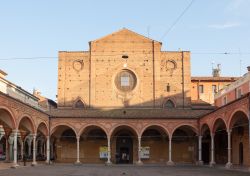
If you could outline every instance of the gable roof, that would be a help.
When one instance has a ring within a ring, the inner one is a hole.
[[[128,33],[132,35],[136,36],[145,40],[152,41],[157,42],[155,43],[160,43],[161,45],[161,42],[157,41],[145,36],[135,32],[126,28],[122,28],[124,29],[121,29],[117,31],[102,37],[92,41],[90,42],[95,42],[97,41],[106,39],[115,35],[123,34],[124,33]]]

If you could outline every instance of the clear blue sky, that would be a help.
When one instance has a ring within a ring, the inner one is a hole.
[[[55,96],[57,93],[57,58],[30,60],[11,60],[8,58],[37,57],[57,57],[58,50],[88,50],[88,42],[118,30],[125,27],[146,36],[148,35],[148,28],[150,37],[156,40],[160,40],[165,31],[169,28],[176,19],[192,0],[98,0],[42,0],[38,1],[30,0],[10,0],[1,2],[0,9],[0,59],[8,59],[6,60],[0,60],[0,68],[9,74],[7,79],[15,83],[25,89],[32,92],[33,87],[39,89],[43,95],[55,100]],[[242,65],[241,74],[246,73],[246,66],[250,65],[250,0],[196,0],[185,14],[163,40],[163,50],[188,50],[192,52],[191,61],[192,76],[198,76],[211,75],[211,63],[213,62],[222,64],[222,75],[227,76],[240,76],[240,65]],[[228,55],[218,54],[212,53],[224,53],[224,52],[237,53]]]

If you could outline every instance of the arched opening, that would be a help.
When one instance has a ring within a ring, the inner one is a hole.
[[[18,159],[23,160],[25,154],[25,157],[29,154],[25,153],[26,149],[24,148],[26,147],[25,142],[26,137],[28,137],[29,136],[32,140],[32,136],[35,132],[34,129],[35,129],[34,125],[29,117],[25,116],[26,117],[23,117],[19,123],[18,130],[19,131],[18,135],[17,152]],[[29,147],[31,147],[33,150],[33,140],[31,144]],[[31,152],[30,159],[33,155],[33,152]]]
[[[113,132],[111,138],[111,148],[116,150],[112,150],[111,156],[113,156],[111,158],[115,163],[120,164],[128,164],[135,163],[137,158],[138,141],[138,137],[136,132],[135,131],[135,130],[130,127],[126,126],[118,126]]]
[[[144,163],[166,163],[168,160],[168,148],[169,140],[167,132],[161,127],[159,126],[151,126],[147,128],[146,128],[142,134],[141,141],[141,159],[143,162]]]
[[[195,131],[192,126],[184,125],[179,127],[174,131],[172,138],[172,157],[174,162],[179,163],[195,163],[197,159],[197,139],[198,139]]]
[[[4,160],[9,161],[13,159],[13,143],[9,142],[9,137],[11,136],[12,130],[16,128],[15,126],[14,117],[12,117],[11,113],[5,109],[0,109],[0,160]]]
[[[80,142],[80,161],[83,163],[103,163],[107,161],[108,154],[107,137],[107,136],[104,130],[101,128],[97,126],[90,126],[86,127],[81,135]]]
[[[175,108],[175,105],[172,100],[167,100],[164,104],[164,108],[167,109]]]
[[[47,157],[46,153],[47,149],[46,141],[48,134],[48,130],[46,125],[44,124],[46,123],[40,123],[37,129],[37,135],[36,139],[37,143],[36,149],[37,160],[44,161],[46,160],[46,155]]]
[[[218,118],[214,124],[213,130],[214,134],[214,150],[215,162],[218,164],[226,164],[228,160],[228,142],[227,131],[226,126],[223,120]]]
[[[85,107],[85,106],[82,100],[78,99],[80,100],[77,100],[75,104],[75,108],[80,109],[84,109]]]
[[[33,138],[32,134],[28,135],[27,135],[24,140],[24,146],[23,144],[24,150],[24,154],[26,158],[28,161],[32,161],[33,154],[32,150],[33,152]]]
[[[234,114],[231,119],[230,125],[232,142],[232,163],[235,165],[247,165],[248,163],[247,164],[249,153],[248,149],[249,143],[249,122],[248,118],[243,111],[239,111],[235,113]]]
[[[76,161],[76,157],[77,153],[76,151],[77,147],[76,138],[76,134],[74,130],[70,127],[65,125],[59,125],[61,126],[57,126],[53,131],[54,131],[51,136],[51,159],[55,161],[56,162],[72,163]]]
[[[210,156],[211,158],[211,135],[210,135],[211,133],[209,128],[207,124],[203,125],[201,130],[202,138],[202,160],[204,164],[209,164],[209,163],[211,159]]]

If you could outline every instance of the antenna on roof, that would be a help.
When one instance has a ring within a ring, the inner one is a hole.
[[[213,75],[213,77],[220,77],[220,71],[221,71],[221,68],[220,68],[221,67],[221,64],[217,64],[217,68],[214,68],[214,66],[212,65],[212,75]],[[212,63],[213,64],[213,63]]]

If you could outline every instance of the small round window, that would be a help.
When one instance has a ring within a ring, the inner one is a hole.
[[[125,92],[127,92],[131,91],[135,88],[136,84],[137,80],[136,82],[136,77],[134,73],[132,71],[128,70],[123,70],[121,71],[116,75],[115,80],[115,84],[118,90]]]

